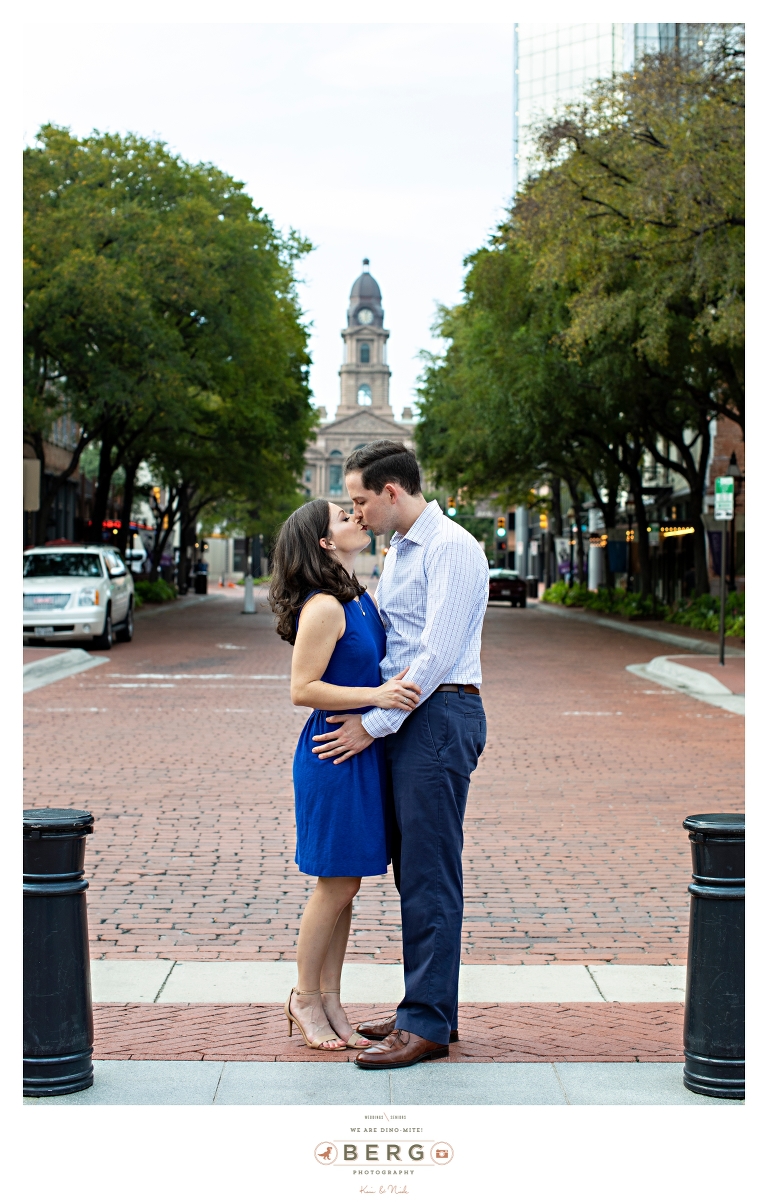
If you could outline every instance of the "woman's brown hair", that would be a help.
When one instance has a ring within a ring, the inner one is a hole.
[[[365,590],[330,553],[320,546],[320,539],[329,537],[330,509],[328,502],[321,500],[313,500],[301,506],[284,522],[279,532],[273,555],[273,570],[269,593],[270,606],[277,617],[277,631],[282,639],[294,645],[296,634],[296,620],[304,601],[311,592],[324,592],[344,603],[364,594]]]

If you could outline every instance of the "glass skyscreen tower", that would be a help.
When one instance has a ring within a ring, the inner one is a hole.
[[[514,26],[513,192],[523,182],[532,166],[533,147],[529,132],[530,126],[542,117],[551,117],[566,103],[582,96],[591,82],[631,68],[645,54],[676,49],[690,53],[703,41],[700,25],[667,23],[583,23],[577,24],[521,23]]]

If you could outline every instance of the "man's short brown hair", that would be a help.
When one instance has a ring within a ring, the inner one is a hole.
[[[421,493],[421,482],[419,466],[415,454],[402,443],[386,440],[377,440],[357,449],[346,459],[345,474],[358,471],[361,473],[363,487],[379,495],[387,483],[399,484],[409,495],[417,495]]]

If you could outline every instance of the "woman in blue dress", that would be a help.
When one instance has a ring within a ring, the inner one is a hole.
[[[280,636],[294,645],[290,696],[295,705],[313,707],[298,741],[293,764],[297,842],[295,859],[300,871],[319,878],[302,917],[297,948],[298,984],[284,1005],[290,1034],[295,1023],[310,1048],[325,1050],[369,1046],[369,1041],[352,1029],[340,1000],[341,972],[349,934],[353,902],[363,876],[385,875],[390,858],[386,831],[384,750],[381,739],[351,758],[320,760],[312,736],[328,732],[327,717],[342,712],[364,713],[373,707],[398,708],[409,712],[418,705],[419,687],[402,679],[406,670],[382,685],[379,665],[385,654],[385,633],[374,601],[353,575],[356,556],[369,544],[369,536],[344,509],[319,499],[303,505],[284,522],[275,546],[270,598]]]

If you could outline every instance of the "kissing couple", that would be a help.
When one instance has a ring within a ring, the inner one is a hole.
[[[298,984],[284,1005],[291,1035],[295,1023],[309,1048],[325,1050],[359,1049],[355,1062],[361,1069],[395,1069],[448,1055],[449,1043],[458,1039],[458,990],[463,909],[463,822],[470,778],[486,743],[486,720],[479,690],[481,631],[488,598],[488,564],[477,541],[423,496],[417,459],[402,443],[380,440],[355,450],[345,463],[345,477],[353,514],[330,502],[315,499],[297,509],[282,526],[275,547],[270,597],[280,636],[293,645],[291,700],[313,710],[299,737],[293,767],[297,835],[296,862],[300,871],[319,878],[302,916],[297,949]],[[405,994],[393,1017],[352,1027],[341,1003],[340,982],[355,897],[363,877],[384,875],[391,860],[400,898]],[[374,600],[355,577],[355,557],[370,544],[370,532],[385,535],[394,530]]]

